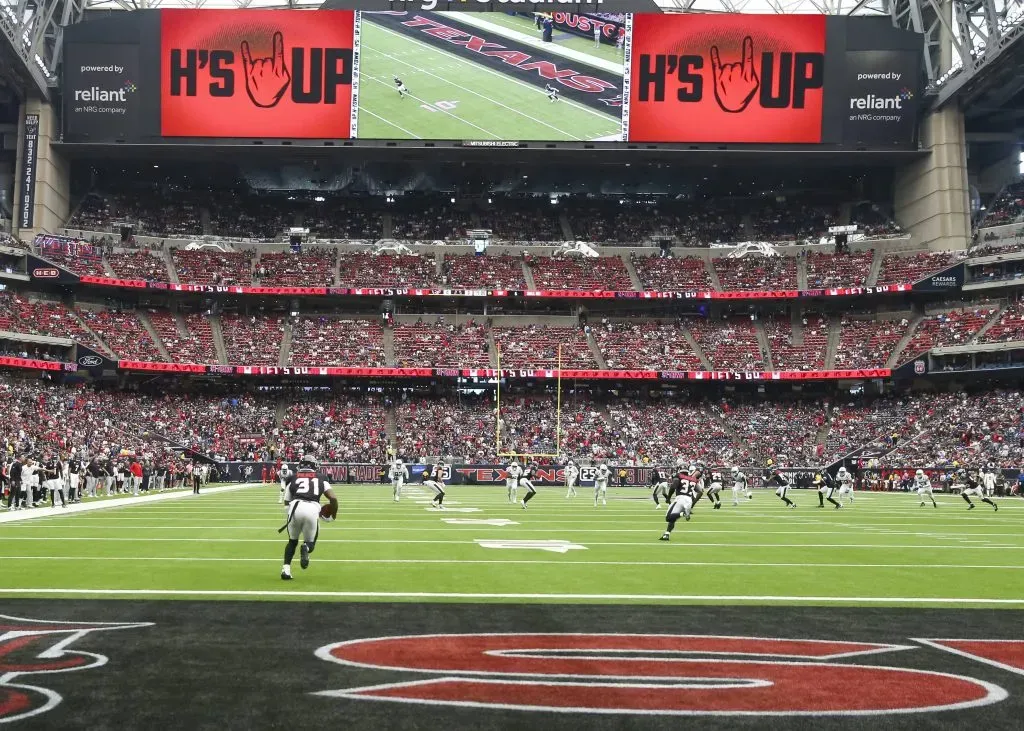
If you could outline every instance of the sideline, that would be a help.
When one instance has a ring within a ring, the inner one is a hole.
[[[84,513],[99,510],[133,506],[183,498],[194,495],[189,487],[177,490],[149,495],[141,495],[137,497],[107,498],[92,500],[86,503],[74,503],[65,508],[48,506],[14,511],[8,510],[0,514],[0,524]],[[262,483],[246,483],[220,487],[204,488],[200,495],[216,494],[235,491],[260,486]]]

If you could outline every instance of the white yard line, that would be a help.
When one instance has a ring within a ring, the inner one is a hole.
[[[179,490],[135,497],[130,497],[92,500],[89,502],[72,504],[65,508],[57,508],[44,507],[13,511],[9,510],[0,514],[0,524],[20,522],[43,518],[54,518],[102,510],[143,505],[190,497],[195,497],[190,489]],[[208,488],[203,488],[198,497],[233,492],[258,486],[257,483]]]
[[[501,137],[461,117],[447,110],[435,107],[438,111],[451,117],[469,126],[474,128],[491,137],[495,139],[501,139]],[[433,106],[431,103],[414,95],[410,92],[406,92],[409,98],[421,103]],[[370,76],[364,76],[362,80],[369,80],[374,81],[385,86],[392,88],[389,84],[374,77]],[[387,120],[383,120],[391,124],[393,124]],[[377,115],[372,116],[378,116],[378,118],[382,118]],[[416,69],[420,72],[422,70]],[[381,54],[384,55],[389,55],[387,54]],[[394,126],[398,125],[391,125]]]
[[[839,604],[854,603],[881,604],[951,604],[959,606],[986,605],[1024,606],[1024,599],[997,599],[954,597],[857,597],[751,595],[615,594],[528,593],[452,593],[448,592],[292,591],[137,589],[104,589],[48,588],[0,589],[0,595],[152,596],[270,598],[411,599],[487,600],[494,599],[523,601],[528,600],[586,601],[689,602],[731,602]]]
[[[466,13],[460,13],[457,19],[460,23],[473,26],[496,34],[534,48],[541,50],[550,55],[556,55],[619,75],[623,73],[623,61],[615,62],[573,49],[560,46],[554,42],[545,42],[533,36],[486,20],[480,14]]]
[[[407,130],[395,123],[375,113],[364,107],[359,108],[359,113],[365,113],[383,122],[407,135],[412,139],[422,139],[421,137]],[[363,79],[377,80],[367,76]]]
[[[913,569],[917,570],[948,569],[1024,570],[1024,565],[929,564],[843,563],[807,563],[692,561],[658,561],[657,566],[716,567],[733,567],[742,568],[765,567],[776,568]],[[410,559],[396,558],[374,559],[332,559],[316,557],[315,563],[352,564],[501,564],[523,565],[538,564],[589,566],[587,565],[651,567],[651,561],[622,561],[495,559],[488,560],[460,559]],[[85,560],[104,561],[121,561],[214,562],[269,563],[280,564],[278,556],[257,558],[247,557],[220,557],[104,556],[78,555],[74,556],[0,556],[2,560],[77,561]]]

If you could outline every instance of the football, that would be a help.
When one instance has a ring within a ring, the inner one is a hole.
[[[337,513],[336,509],[333,507],[331,503],[326,503],[321,506],[320,517],[326,519],[334,519]]]

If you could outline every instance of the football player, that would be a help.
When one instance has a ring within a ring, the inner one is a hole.
[[[681,471],[673,480],[670,487],[670,493],[672,501],[665,517],[667,525],[665,530],[659,540],[668,541],[680,516],[684,517],[686,521],[690,520],[694,504],[700,496],[700,488],[692,476]]]
[[[393,81],[395,85],[400,98],[403,98],[407,95],[409,95],[409,91],[399,77],[393,75]]]
[[[651,473],[652,496],[656,509],[660,509],[659,496],[663,497],[667,505],[670,502],[669,497],[669,483],[668,474],[656,466]]]
[[[848,495],[851,503],[854,503],[854,479],[852,474],[847,470],[845,466],[841,466],[837,472],[836,479],[839,485],[839,501],[842,505],[842,499],[844,495]]]
[[[926,494],[931,501],[934,508],[937,508],[937,504],[934,498],[932,482],[922,469],[917,469],[914,478],[913,487],[916,491],[920,500],[919,508],[926,506],[925,499]]]
[[[408,469],[400,457],[396,457],[389,470],[389,477],[393,486],[393,498],[394,502],[399,502],[401,494],[405,481],[409,479]]]
[[[735,465],[731,467],[730,473],[733,484],[732,490],[734,501],[734,506],[739,506],[739,495],[745,493],[747,499],[752,499],[752,492],[749,486],[749,481],[747,476]]]
[[[545,84],[545,92],[549,101],[553,103],[559,101],[559,93],[560,93],[558,88],[549,84]]]
[[[565,483],[567,487],[566,499],[576,496],[576,486],[579,475],[579,469],[571,459],[567,463],[564,469],[564,473]]]
[[[337,513],[338,501],[327,478],[317,470],[319,466],[315,458],[310,456],[303,456],[299,462],[298,470],[289,477],[285,499],[287,522],[283,528],[287,530],[289,539],[286,545],[281,576],[282,580],[292,580],[291,565],[300,537],[303,541],[300,550],[300,567],[305,570],[310,564],[310,554],[314,551],[319,531],[320,507],[321,496],[327,497],[332,508],[332,516],[323,518],[327,521],[333,520]]]
[[[428,487],[434,490],[435,496],[430,503],[439,510],[444,510],[443,501],[445,496],[444,481],[444,472],[445,464],[443,460],[440,460],[433,465],[427,465],[424,474],[423,484]]]
[[[995,493],[997,478],[996,470],[994,464],[990,464],[982,470],[981,482],[987,496],[989,497],[993,497]]]
[[[720,471],[712,469],[709,473],[709,480],[707,494],[708,499],[712,504],[714,509],[721,509],[720,493],[723,487],[724,480]]]
[[[998,512],[998,507],[996,503],[985,495],[985,491],[977,474],[972,471],[968,473],[961,469],[959,475],[960,480],[966,485],[960,494],[968,504],[968,510],[974,509],[975,505],[970,500],[971,495],[977,496],[982,501],[992,506]]]
[[[289,479],[292,475],[292,471],[287,463],[282,463],[279,473],[280,481],[280,492],[279,503],[283,503],[285,499],[285,493],[287,484]]]
[[[506,468],[506,483],[509,503],[514,504],[517,502],[517,491],[519,478],[522,476],[522,468],[515,458]]]
[[[791,485],[787,477],[781,471],[778,467],[771,467],[765,470],[765,479],[767,484],[776,486],[775,494],[790,508],[796,508],[795,502],[788,498],[788,491]]]
[[[607,505],[607,496],[608,482],[611,477],[611,470],[605,461],[600,460],[595,470],[594,487],[594,506],[597,507],[600,499],[605,507]]]
[[[536,465],[532,460],[523,467],[517,481],[517,485],[526,488],[527,492],[522,501],[523,510],[527,508],[527,503],[533,498],[536,493],[536,489],[533,484],[532,477],[535,473]]]
[[[825,498],[838,509],[842,507],[842,504],[836,500],[834,496],[837,489],[836,483],[827,470],[823,469],[816,472],[813,482],[814,486],[817,488],[819,500],[819,508],[824,508]]]

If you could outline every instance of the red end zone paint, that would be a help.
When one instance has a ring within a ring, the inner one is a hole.
[[[918,640],[931,646],[965,656],[983,663],[989,664],[1017,674],[1024,675],[1024,641],[1012,640],[984,640],[936,639],[934,640]]]
[[[724,714],[883,714],[971,707],[1005,699],[1005,690],[967,677],[893,667],[857,665],[820,661],[908,649],[896,645],[764,638],[573,634],[496,635],[478,634],[377,638],[340,643],[317,650],[318,657],[341,664],[411,672],[442,674],[446,677],[322,693],[341,697],[418,703],[496,707],[512,709],[607,713]]]

